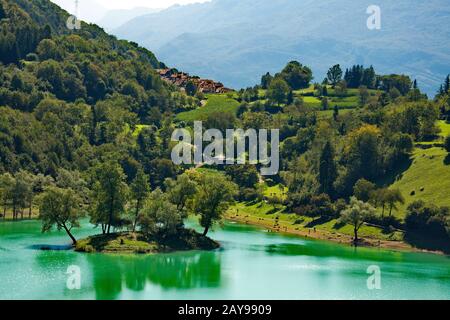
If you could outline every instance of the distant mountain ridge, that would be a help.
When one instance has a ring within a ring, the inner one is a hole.
[[[135,18],[112,32],[118,36],[138,42],[155,52],[158,57],[170,65],[191,73],[220,80],[227,86],[236,88],[254,85],[266,71],[275,72],[293,58],[312,67],[316,81],[320,82],[331,65],[338,63],[345,67],[355,64],[373,65],[378,73],[405,73],[418,80],[420,87],[429,94],[434,94],[445,76],[450,72],[450,8],[447,0],[401,0],[395,1],[381,0],[376,3],[381,7],[382,30],[368,30],[366,23],[368,16],[366,9],[373,1],[333,0],[214,0],[208,3],[172,7],[163,11]]]
[[[155,9],[144,7],[138,7],[131,9],[127,10],[123,9],[111,10],[107,11],[104,16],[100,19],[95,21],[95,23],[102,27],[107,31],[109,31],[119,27],[125,23],[131,20],[136,17],[161,11],[163,9]]]

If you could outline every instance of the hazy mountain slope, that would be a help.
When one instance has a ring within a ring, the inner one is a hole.
[[[450,72],[450,27],[450,9],[446,0],[431,0],[426,2],[418,0],[381,0],[377,2],[382,11],[382,30],[371,31],[366,26],[367,17],[366,10],[373,1],[333,0],[215,0],[210,3],[173,7],[158,13],[139,17],[114,30],[118,36],[136,41],[155,51],[158,56],[169,64],[190,72],[219,79],[229,86],[238,87],[255,84],[263,72],[279,70],[288,60],[298,59],[312,66],[317,80],[321,81],[327,68],[334,63],[340,63],[345,66],[355,63],[373,64],[380,73],[406,72],[418,80],[423,89],[434,93],[446,74]]]
[[[142,7],[138,7],[128,10],[119,10],[121,9],[107,11],[105,15],[100,19],[95,21],[98,25],[102,27],[106,30],[111,30],[119,27],[125,23],[137,17],[148,14],[157,12],[162,9],[155,9]]]

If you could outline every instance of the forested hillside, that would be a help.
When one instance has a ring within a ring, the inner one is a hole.
[[[163,114],[183,107],[188,103],[195,103],[192,98],[189,101],[162,82],[153,69],[162,66],[152,53],[132,43],[117,40],[96,26],[83,24],[81,30],[73,32],[65,27],[68,14],[48,1],[37,0],[33,1],[1,1],[0,70],[0,107],[2,105],[0,171],[16,172],[22,169],[46,175],[56,175],[59,169],[82,170],[87,168],[97,159],[117,152],[129,155],[130,167],[140,152],[151,152],[145,148],[157,148],[153,145],[149,146],[144,141],[151,140],[153,131],[162,126]],[[152,124],[154,128],[142,131],[140,151],[135,143],[128,142],[137,124]],[[145,160],[153,161],[156,156]]]

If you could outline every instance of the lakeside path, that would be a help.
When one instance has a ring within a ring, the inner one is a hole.
[[[244,214],[238,215],[235,213],[227,212],[224,217],[228,221],[257,226],[265,228],[270,232],[293,235],[299,236],[308,239],[329,241],[349,246],[352,245],[353,237],[339,233],[333,233],[323,230],[306,228],[298,225],[294,225],[288,221],[277,220],[274,218],[262,218]],[[393,241],[376,239],[364,237],[360,246],[365,247],[379,248],[384,249],[398,251],[429,253],[444,255],[444,253],[440,251],[430,251],[416,248],[402,241]]]

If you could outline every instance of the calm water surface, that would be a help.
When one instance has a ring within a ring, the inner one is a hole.
[[[36,221],[23,222],[0,222],[0,299],[450,299],[450,257],[429,254],[404,253],[362,248],[357,249],[330,243],[268,233],[258,228],[228,223],[212,232],[209,236],[220,241],[223,248],[213,252],[193,252],[146,256],[93,254],[81,254],[66,250],[56,251],[39,251],[41,245],[64,246],[70,243],[64,233],[55,232],[44,235],[40,233],[40,223]],[[381,268],[381,290],[367,290],[367,268],[373,264]],[[81,271],[81,290],[67,290],[67,268],[72,265],[79,266]],[[99,232],[87,224],[75,233],[79,238]]]

